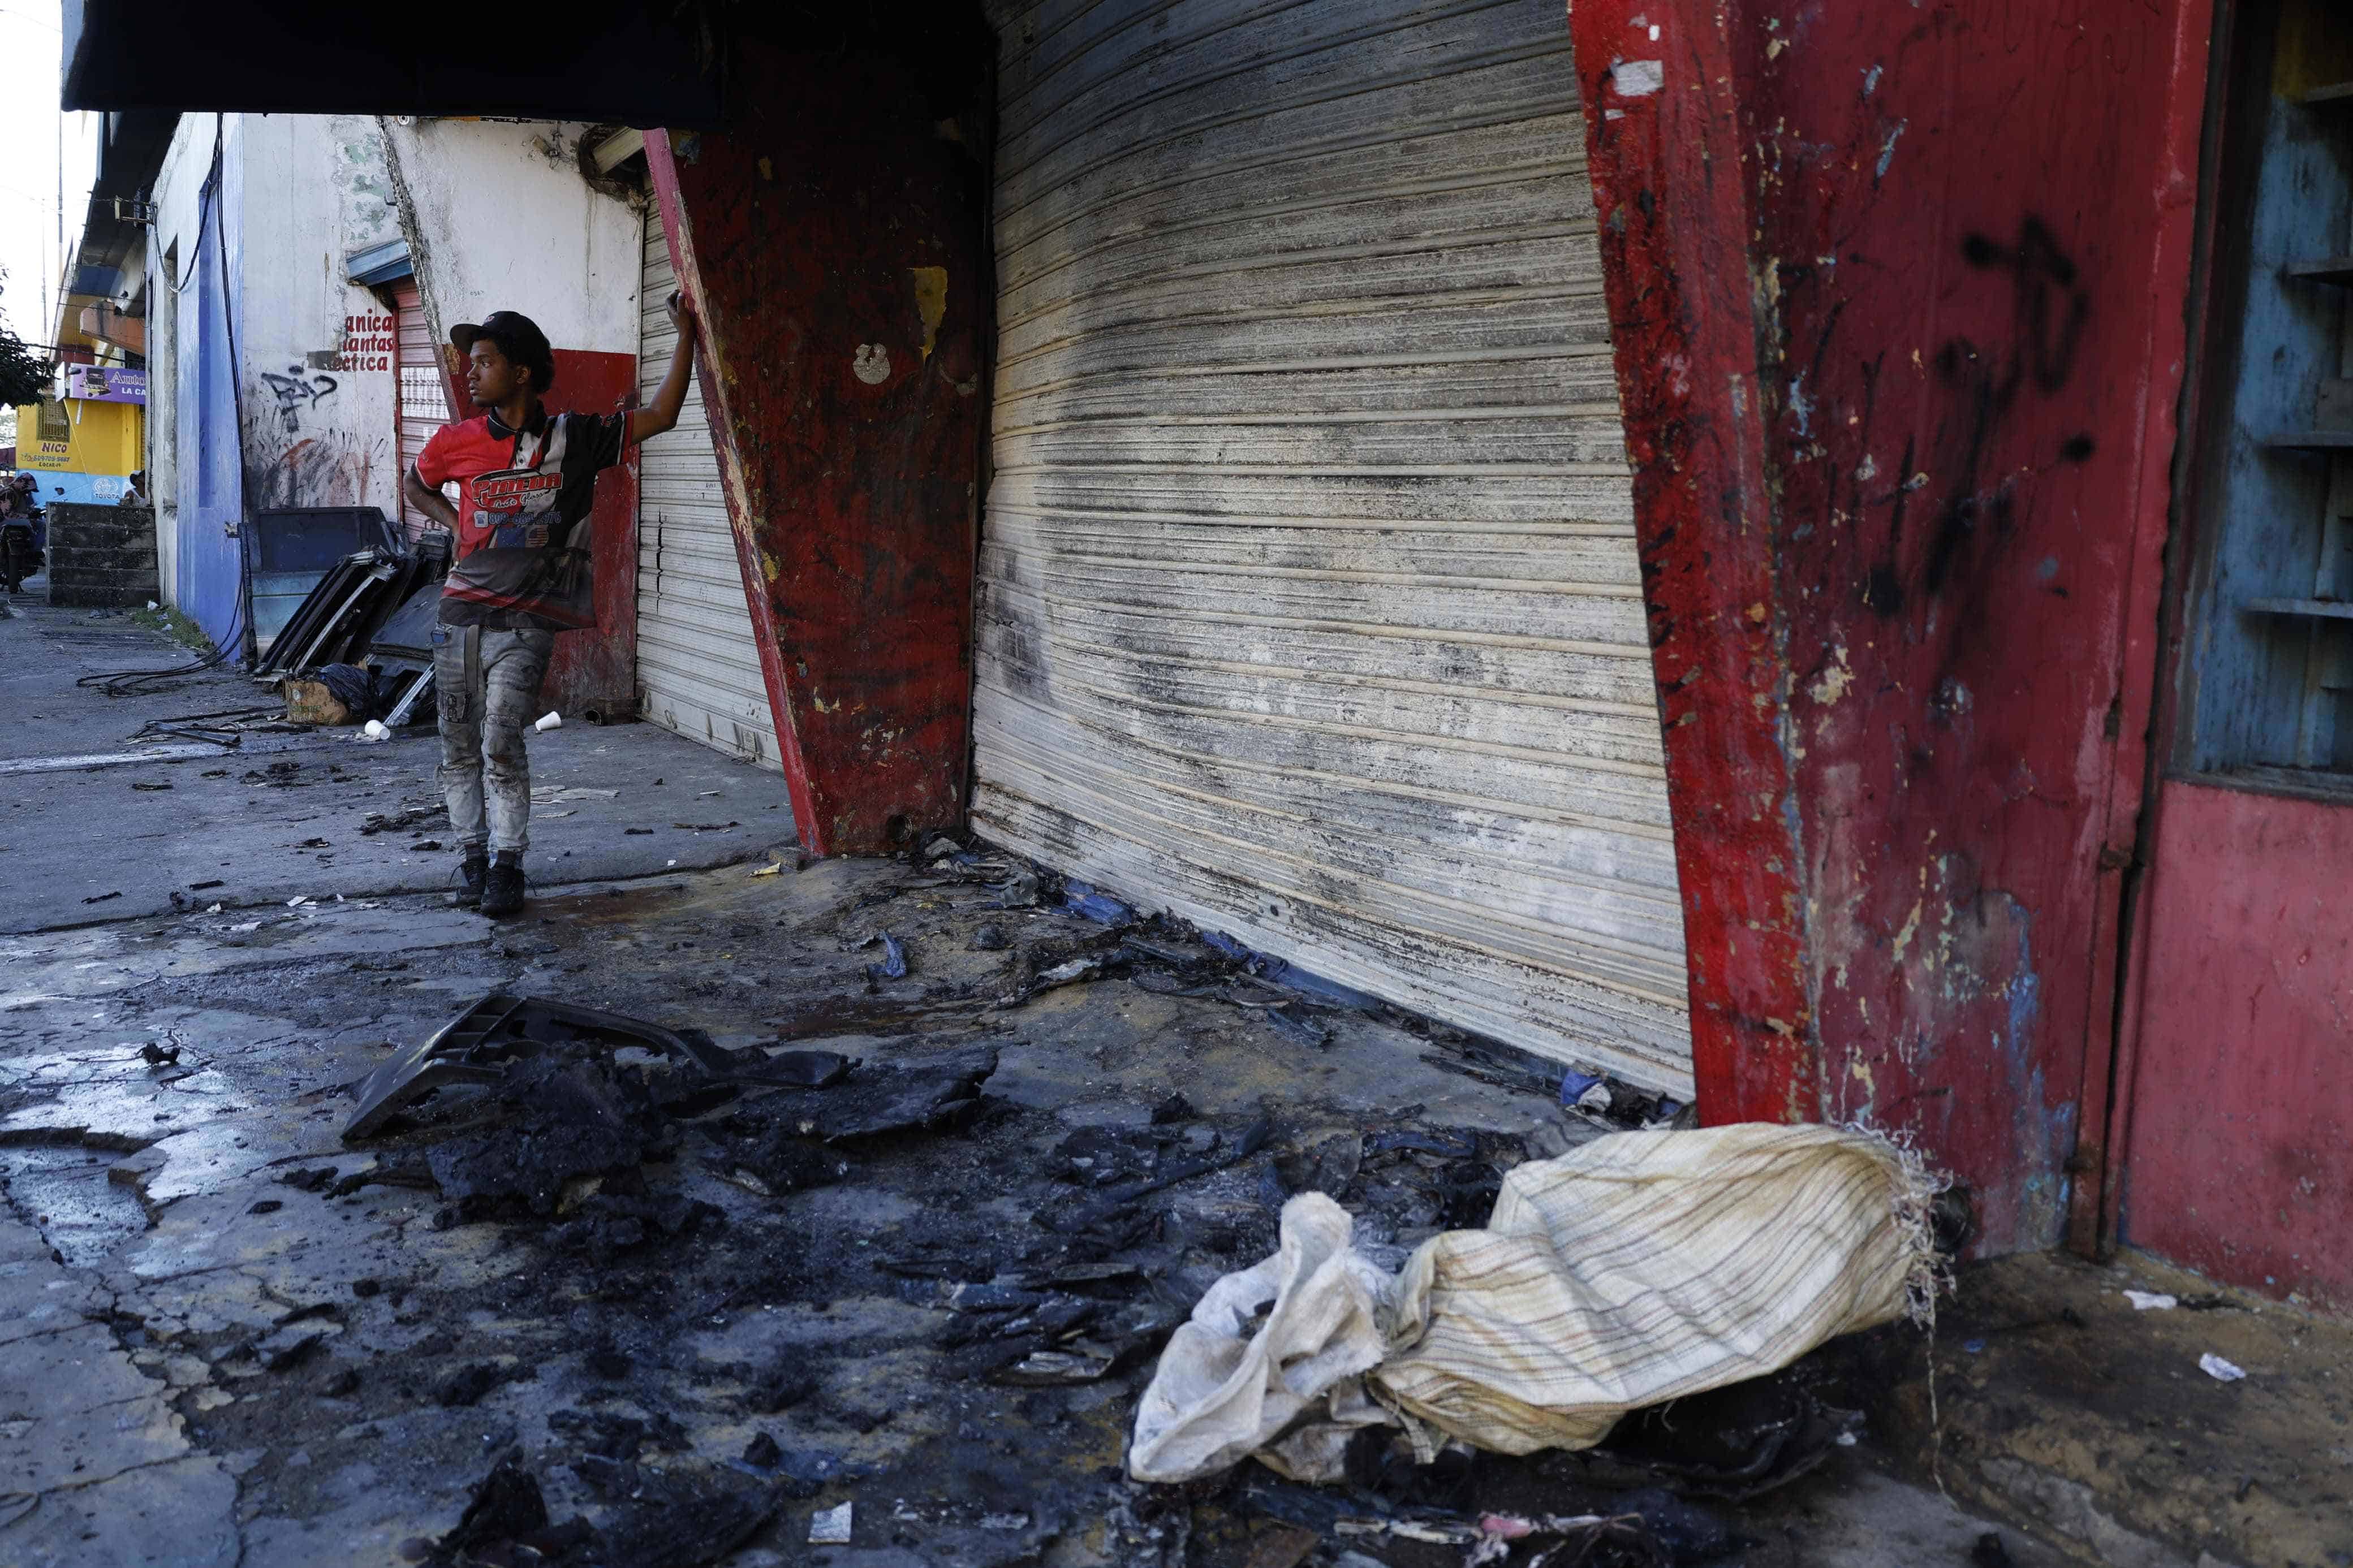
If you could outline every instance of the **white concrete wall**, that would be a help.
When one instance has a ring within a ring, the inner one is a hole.
[[[398,236],[383,150],[373,119],[356,116],[255,116],[244,121],[241,271],[237,279],[244,456],[249,508],[375,505],[390,516],[397,512],[396,390],[390,314],[367,289],[347,282],[347,255]]]
[[[556,349],[636,353],[642,216],[630,203],[591,188],[578,170],[578,142],[586,126],[565,122],[501,122],[429,120],[384,121],[396,180],[406,188],[404,220],[427,312],[443,339],[449,325],[503,309],[518,310],[535,321]]]
[[[193,423],[182,417],[181,401],[193,393],[179,360],[195,341],[197,291],[190,284],[203,253],[226,241],[235,310],[243,431],[240,455],[249,507],[372,505],[396,514],[398,481],[389,315],[367,289],[346,282],[346,255],[399,236],[383,148],[374,120],[356,116],[257,116],[185,114],[154,182],[157,218],[150,247],[151,395],[148,463],[158,505],[159,570],[166,597],[178,604],[185,529],[199,526],[182,502],[194,492],[197,454],[181,449]],[[212,167],[216,136],[223,151],[225,236],[205,226],[203,189]]]

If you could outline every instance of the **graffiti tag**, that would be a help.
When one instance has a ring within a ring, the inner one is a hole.
[[[1920,586],[1932,597],[1945,589],[1979,533],[2004,534],[2013,520],[2015,474],[1990,484],[1988,476],[1999,441],[2028,392],[2049,398],[2068,386],[2091,310],[2090,294],[2079,286],[2077,267],[2040,218],[2024,217],[2015,242],[2008,245],[1974,233],[1961,244],[1963,261],[1978,271],[2007,274],[2012,300],[2008,341],[1983,346],[1964,335],[1947,340],[1933,361],[1936,376],[1960,405],[1958,421],[1939,432],[1940,471],[1950,476],[1948,499],[1941,508],[1920,574]],[[1894,613],[1905,600],[1905,591],[1892,558],[1873,571],[1863,601],[1881,613]],[[2090,458],[2094,445],[2090,436],[2077,435],[2062,444],[2056,456],[2072,464]],[[1891,551],[1900,545],[1906,499],[1914,481],[1898,488],[1891,533]],[[1914,475],[1915,453],[1907,444],[1902,472]]]
[[[272,394],[283,430],[290,435],[300,431],[304,409],[315,409],[322,400],[336,393],[340,385],[334,377],[325,374],[309,375],[301,364],[290,365],[284,374],[263,373],[260,379]]]

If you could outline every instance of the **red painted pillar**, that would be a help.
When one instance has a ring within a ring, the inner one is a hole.
[[[961,142],[944,131],[936,77],[873,51],[809,54],[744,41],[731,64],[731,100],[741,107],[725,132],[693,138],[649,133],[648,153],[682,290],[702,318],[698,361],[797,822],[806,846],[818,853],[884,853],[926,827],[958,823],[965,807],[971,625],[986,312],[983,172]],[[976,53],[965,66],[979,82],[987,58]]]
[[[2054,1243],[2104,1138],[2118,887],[2139,803],[2177,402],[2210,0],[1929,0],[1921,5],[1773,6],[1745,0],[1577,0],[1572,16],[1629,437],[1684,894],[1703,1114],[1850,1119],[1910,1133],[1972,1189],[1987,1251]]]
[[[1782,721],[1786,680],[1767,454],[1767,405],[1758,384],[1748,279],[1749,207],[1742,180],[1725,177],[1741,142],[1724,23],[1701,5],[1678,8],[1673,38],[1653,41],[1623,5],[1587,0],[1573,14],[1620,384],[1635,487],[1642,573],[1665,731],[1689,965],[1698,1107],[1708,1122],[1813,1119],[1820,1100],[1813,1017],[1808,981],[1794,775]]]

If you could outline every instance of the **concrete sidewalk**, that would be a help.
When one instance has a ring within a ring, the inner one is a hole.
[[[0,931],[20,932],[199,908],[435,890],[451,885],[457,858],[433,777],[439,747],[428,730],[369,745],[347,729],[251,737],[236,749],[135,735],[149,721],[268,703],[272,694],[236,671],[215,670],[177,681],[164,693],[116,700],[75,682],[89,673],[170,667],[190,656],[121,614],[51,609],[16,597],[0,629],[0,857],[13,893],[0,910]],[[531,740],[536,804],[527,874],[543,887],[728,865],[794,841],[784,780],[649,725],[563,729]],[[403,825],[367,832],[372,816]]]

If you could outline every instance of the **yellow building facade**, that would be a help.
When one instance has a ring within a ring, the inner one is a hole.
[[[39,490],[44,500],[111,501],[121,498],[128,476],[143,466],[144,405],[138,404],[79,398],[50,399],[17,407],[17,468],[43,476]]]

